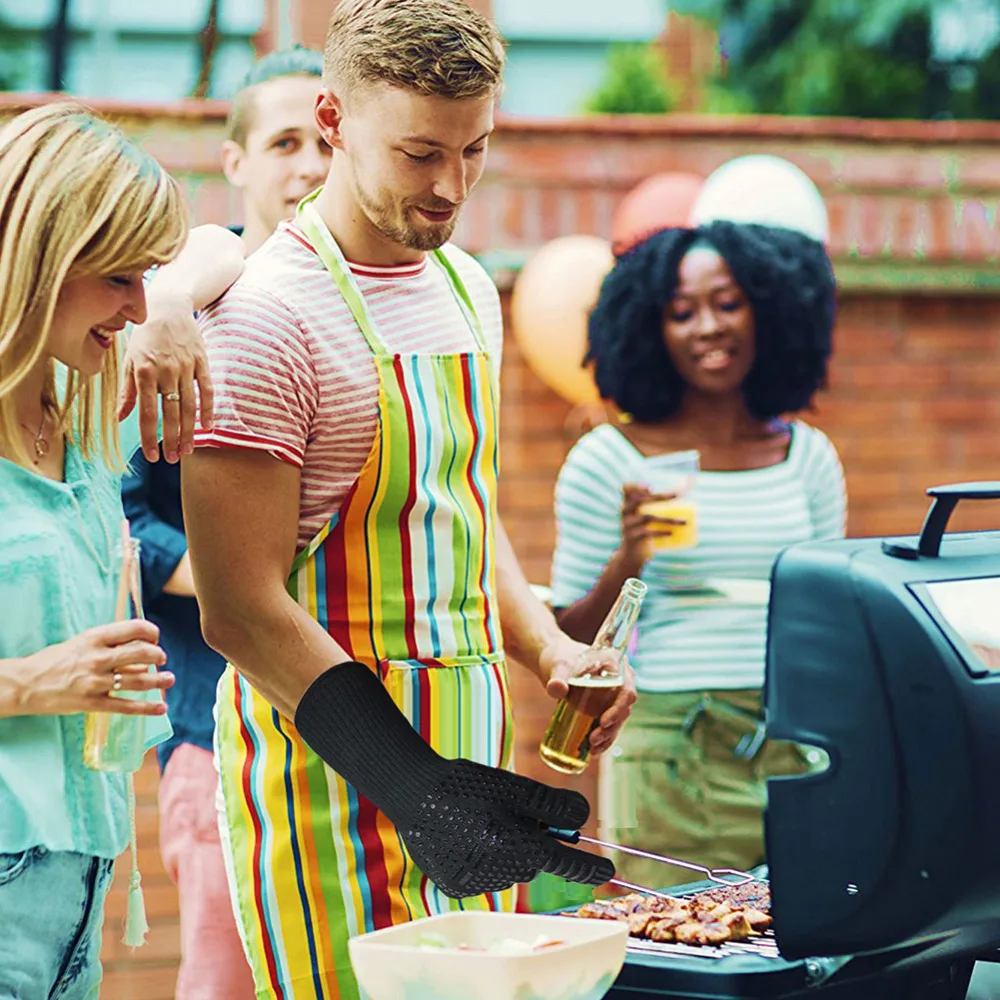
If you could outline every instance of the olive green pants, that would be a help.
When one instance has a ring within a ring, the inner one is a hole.
[[[736,690],[707,692],[641,693],[626,726],[602,762],[600,823],[604,840],[710,866],[745,870],[764,862],[763,825],[767,775],[802,773],[809,766],[799,746],[763,740],[760,690]],[[653,889],[698,880],[698,874],[614,851],[612,857],[621,878]]]

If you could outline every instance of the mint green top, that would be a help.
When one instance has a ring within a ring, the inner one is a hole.
[[[66,442],[64,482],[55,482],[0,457],[0,659],[23,657],[70,638],[87,629],[114,620],[117,582],[121,560],[120,522],[123,518],[119,475],[108,471],[100,461],[85,461],[78,448]],[[52,851],[70,851],[111,859],[120,854],[129,843],[127,776],[94,772],[83,764],[84,715],[28,716],[0,718],[0,853],[16,853],[40,845]],[[171,731],[165,716],[147,719],[146,737],[147,749],[167,738]],[[139,441],[136,413],[120,427],[124,455],[131,455]]]

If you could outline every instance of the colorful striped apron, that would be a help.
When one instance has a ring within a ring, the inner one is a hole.
[[[323,261],[375,356],[379,377],[378,423],[372,450],[341,508],[294,562],[288,586],[295,598],[352,657],[376,669],[397,705],[431,746],[447,757],[461,756],[495,766],[509,766],[512,738],[509,692],[496,609],[494,550],[496,511],[498,373],[490,358],[472,302],[444,252],[436,250],[431,259],[444,270],[477,349],[457,355],[398,355],[384,345],[345,259],[311,203],[299,208],[299,224]],[[226,845],[240,923],[260,998],[350,1000],[362,997],[347,956],[349,937],[402,922],[459,909],[514,909],[514,891],[459,901],[447,898],[416,868],[391,822],[305,746],[296,730],[230,666],[220,683],[216,738],[225,808]]]

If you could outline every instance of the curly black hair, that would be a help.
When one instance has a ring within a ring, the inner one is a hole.
[[[755,322],[755,361],[742,386],[747,408],[757,419],[768,419],[807,408],[817,390],[825,385],[835,314],[835,281],[830,261],[821,243],[793,230],[761,225],[716,221],[694,230],[671,228],[655,233],[622,256],[605,279],[597,303],[589,319],[589,347],[585,363],[592,362],[599,394],[639,421],[659,421],[677,413],[686,386],[669,356],[664,340],[664,310],[675,294],[681,261],[697,240],[707,240],[723,259],[751,305]]]

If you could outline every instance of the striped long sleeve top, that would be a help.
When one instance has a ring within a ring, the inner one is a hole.
[[[692,548],[660,551],[648,561],[641,576],[649,588],[637,628],[637,644],[632,657],[640,690],[659,692],[755,688],[763,684],[767,607],[767,586],[774,561],[783,548],[802,541],[843,537],[847,502],[843,472],[834,446],[820,430],[796,420],[786,461],[768,468],[731,472],[700,472],[692,495],[697,507],[698,544]],[[587,595],[621,542],[622,487],[627,482],[642,482],[642,456],[614,426],[604,425],[584,436],[571,451],[560,473],[556,490],[557,539],[552,578],[554,607],[566,607]]]

